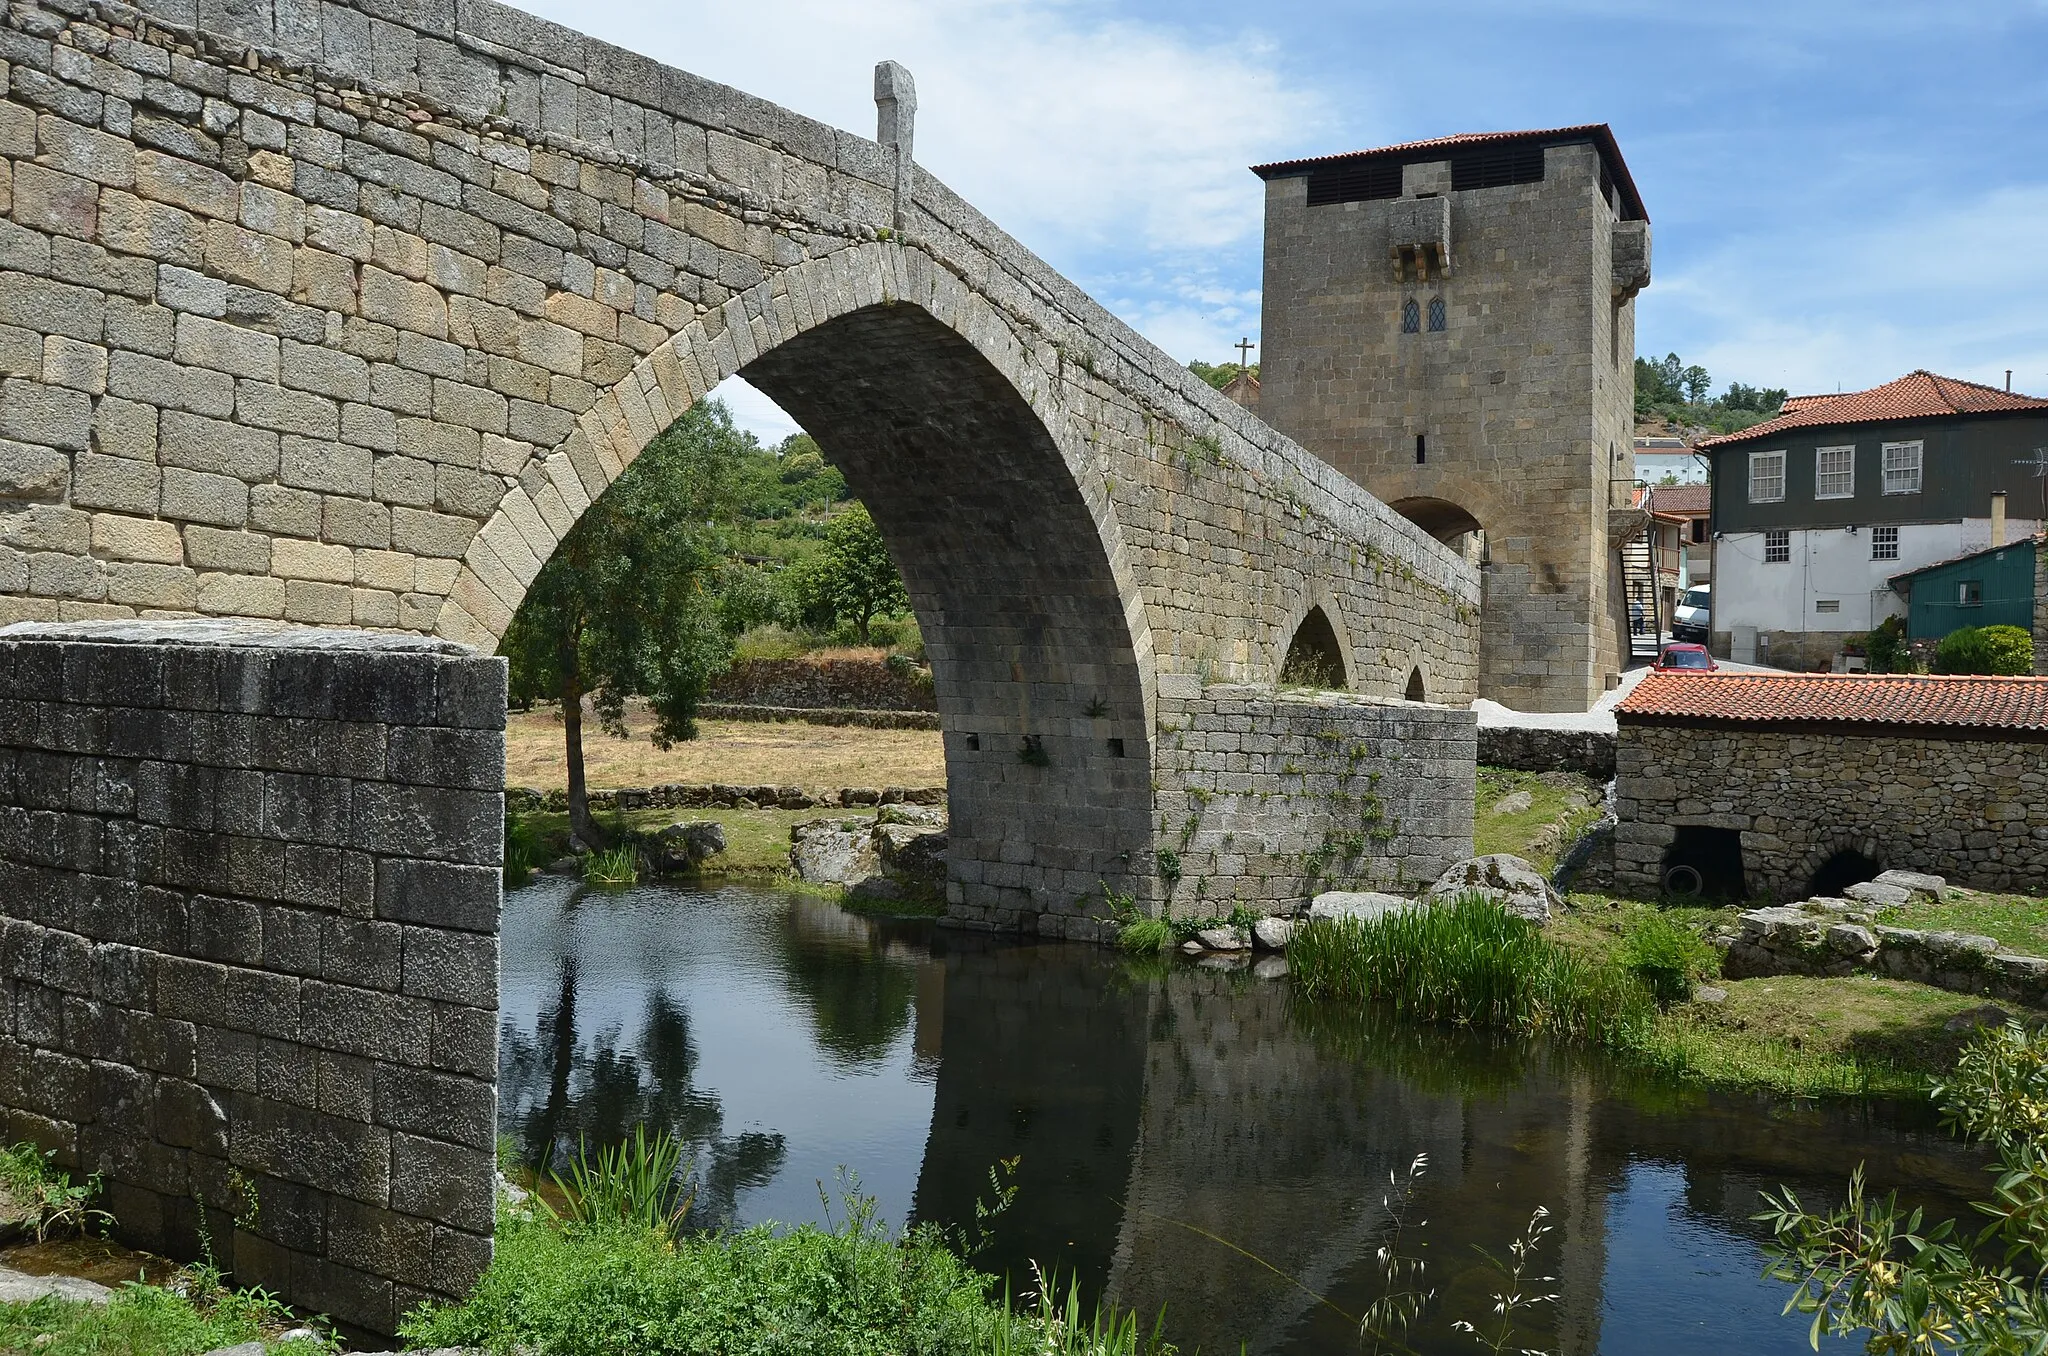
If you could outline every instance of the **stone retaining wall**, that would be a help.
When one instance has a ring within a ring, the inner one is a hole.
[[[1802,904],[1755,910],[1743,916],[1743,931],[1728,949],[1723,972],[1730,980],[1791,973],[1835,977],[1861,972],[1912,981],[1955,992],[1979,995],[2048,1009],[2048,959],[2006,953],[1994,938],[1943,931],[1923,931],[1876,924],[1869,914],[1829,907],[1829,901],[1813,900]]]
[[[1793,730],[1722,722],[1688,724],[1624,714],[1618,718],[1616,880],[1619,889],[1654,893],[1660,886],[1664,855],[1683,825],[1714,827],[1739,832],[1748,891],[1783,899],[1803,897],[1820,865],[1844,847],[1871,855],[1883,867],[1929,872],[1972,889],[2048,893],[2048,743],[2011,731],[1997,731],[1998,738],[1966,737],[1972,732],[1918,727],[1809,726]]]
[[[898,666],[875,660],[793,658],[744,660],[710,682],[707,695],[714,702],[755,707],[879,711],[938,712],[935,691],[930,673],[905,663]]]
[[[1526,727],[1480,727],[1477,732],[1478,762],[1484,765],[1528,771],[1572,771],[1603,781],[1614,777],[1616,735],[1611,731],[1562,730]]]
[[[245,624],[104,623],[0,630],[0,1114],[7,1137],[54,1148],[62,1165],[106,1177],[105,1199],[124,1241],[177,1258],[196,1259],[204,1239],[240,1285],[263,1285],[298,1305],[382,1333],[418,1301],[464,1294],[491,1257],[505,665],[444,641],[350,633],[252,634]]]
[[[1159,734],[1161,781],[1152,868],[1168,888],[1168,911],[1174,915],[1221,914],[1240,902],[1268,912],[1290,912],[1324,889],[1420,887],[1472,853],[1476,716],[1469,709],[1220,684],[1162,701]]]
[[[941,718],[936,711],[793,707],[766,706],[722,703],[700,703],[698,713],[701,718],[769,722],[795,721],[819,725],[884,729],[938,730],[942,728]]]
[[[869,787],[814,791],[795,786],[702,784],[663,784],[649,787],[594,789],[587,793],[592,809],[629,810],[652,808],[766,808],[789,809],[868,807],[898,804],[945,805],[946,788]],[[567,811],[566,789],[508,788],[505,801],[509,812]]]

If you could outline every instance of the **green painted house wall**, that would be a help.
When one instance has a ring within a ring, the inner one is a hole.
[[[1912,639],[1938,639],[1961,627],[2009,624],[2031,631],[2034,623],[2035,543],[2027,540],[1919,570],[1903,581],[1908,587],[1908,636]],[[1981,601],[1972,605],[1962,601],[1965,584],[1975,583]]]

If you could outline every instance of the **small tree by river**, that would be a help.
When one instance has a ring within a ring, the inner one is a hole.
[[[623,736],[626,699],[643,697],[654,717],[653,742],[661,749],[694,737],[696,708],[708,681],[730,663],[731,641],[717,611],[716,577],[724,552],[722,523],[732,515],[735,470],[755,447],[751,436],[736,428],[723,403],[703,400],[660,434],[573,526],[535,580],[500,645],[509,662],[511,699],[524,705],[541,698],[559,702],[564,727],[570,827],[574,837],[594,847],[601,840],[589,814],[582,748],[584,698],[588,697],[601,730]]]

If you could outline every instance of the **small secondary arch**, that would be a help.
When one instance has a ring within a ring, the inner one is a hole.
[[[1346,691],[1349,684],[1343,644],[1329,615],[1319,604],[1310,607],[1293,632],[1279,670],[1278,680],[1281,685]]]

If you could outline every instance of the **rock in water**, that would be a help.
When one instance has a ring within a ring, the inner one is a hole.
[[[1563,907],[1563,897],[1530,862],[1510,854],[1491,854],[1467,859],[1450,868],[1424,895],[1425,902],[1432,904],[1448,903],[1462,896],[1472,895],[1494,900],[1515,915],[1541,925],[1548,922],[1553,911]]]
[[[1253,925],[1252,932],[1254,944],[1260,949],[1270,951],[1284,951],[1291,940],[1296,928],[1295,922],[1287,918],[1270,916],[1258,919]]]
[[[839,820],[823,819],[792,826],[791,869],[800,880],[816,884],[836,884],[851,887],[883,873],[873,840],[873,821],[863,818]]]
[[[1414,900],[1386,893],[1332,891],[1315,895],[1307,915],[1312,920],[1357,919],[1363,921],[1374,921],[1392,914],[1409,912],[1421,906]]]
[[[1286,977],[1290,968],[1287,960],[1281,956],[1266,956],[1259,959],[1252,967],[1252,973],[1255,978],[1273,980]]]
[[[705,860],[727,849],[727,840],[723,826],[716,821],[700,820],[675,823],[660,831],[655,840],[654,864],[657,872],[668,873],[696,870]]]
[[[1200,930],[1195,936],[1209,951],[1230,952],[1249,950],[1251,945],[1251,938],[1245,930],[1230,925]]]

